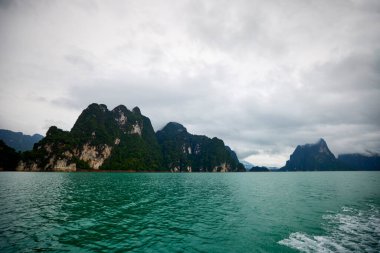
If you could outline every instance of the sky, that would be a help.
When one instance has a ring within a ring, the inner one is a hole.
[[[316,142],[320,138],[324,138],[334,154],[361,152],[380,152],[380,0],[233,0],[187,0],[165,1],[157,0],[111,1],[0,0],[0,128],[32,134],[37,133],[44,134],[52,124],[69,131],[82,110],[93,102],[106,104],[110,110],[122,103],[130,109],[136,106],[151,119],[154,129],[159,131],[167,122],[174,121],[183,124],[190,133],[220,138],[237,153],[238,157],[257,165],[282,167],[297,145]]]

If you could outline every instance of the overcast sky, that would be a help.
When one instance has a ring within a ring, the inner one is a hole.
[[[69,131],[81,111],[93,102],[104,103],[111,109],[122,103],[130,109],[138,105],[143,114],[149,117],[157,131],[170,121],[180,122],[192,133],[218,137],[237,152],[238,156],[257,165],[282,166],[297,145],[316,141],[323,136],[335,155],[350,152],[380,152],[380,0],[339,0],[225,1],[221,0],[177,1],[140,0],[132,1],[50,1],[46,0],[13,1],[0,0],[0,127],[29,134],[38,133],[44,134],[51,124]]]

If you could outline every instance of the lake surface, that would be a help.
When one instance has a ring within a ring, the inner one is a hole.
[[[278,252],[380,252],[380,172],[315,172],[283,173],[204,173],[182,174],[158,173],[42,173],[2,172],[0,176],[0,252],[66,251],[71,252]]]

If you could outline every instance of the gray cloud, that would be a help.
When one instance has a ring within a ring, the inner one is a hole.
[[[5,8],[3,9],[9,8],[12,4],[12,0],[0,0],[0,8]]]
[[[131,108],[137,105],[151,120],[157,130],[169,121],[180,121],[193,133],[220,137],[243,158],[259,165],[279,166],[283,164],[296,145],[314,141],[323,136],[334,153],[380,151],[380,43],[380,2],[375,0],[291,1],[150,1],[81,1],[77,2],[55,1],[0,1],[0,32],[2,39],[0,46],[0,127],[29,133],[44,133],[50,124],[69,130],[81,112],[90,102],[106,103],[110,109],[122,103]]]

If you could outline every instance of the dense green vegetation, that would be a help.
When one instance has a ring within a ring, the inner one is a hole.
[[[46,137],[34,145],[33,150],[22,153],[22,160],[28,164],[35,163],[43,170],[48,170],[53,169],[47,165],[49,161],[54,155],[55,160],[56,159],[68,158],[63,153],[67,152],[71,153],[77,146],[77,142],[70,132],[61,130],[55,126],[51,126],[47,132]],[[68,161],[69,163],[74,162],[80,160],[72,156]],[[77,164],[82,166],[84,162],[80,163]]]
[[[43,136],[38,134],[35,134],[31,136],[29,135],[25,135],[21,132],[14,132],[9,130],[1,129],[0,130],[0,140],[3,140],[6,145],[13,148],[17,151],[23,151],[32,150],[35,143],[39,141],[43,138]]]
[[[59,160],[66,162],[66,166],[75,163],[77,169],[91,169],[88,160],[97,162],[103,159],[99,169],[108,170],[158,171],[245,171],[243,165],[239,163],[236,155],[221,139],[189,134],[183,126],[177,123],[170,123],[163,129],[155,133],[150,120],[141,114],[140,110],[137,106],[131,111],[122,105],[118,106],[110,112],[104,104],[90,104],[81,114],[70,131],[64,131],[54,126],[50,127],[45,138],[35,144],[33,150],[22,153],[22,159],[27,165],[36,164],[42,170],[54,170],[55,162]],[[83,153],[87,158],[83,159]]]
[[[157,141],[153,138],[152,140],[149,133],[144,133],[143,130],[142,137],[136,134],[126,135],[121,136],[120,143],[119,145],[115,146],[109,159],[107,159],[101,169],[109,169],[132,170],[162,170],[162,156]]]
[[[115,121],[113,113],[110,113],[105,105],[91,104],[81,114],[74,125],[70,132],[75,139],[77,140],[77,144],[82,144],[89,143],[93,145],[97,145],[104,144],[111,145],[115,139],[118,135],[118,129],[117,124]]]
[[[280,171],[330,171],[347,170],[351,170],[351,168],[337,160],[327,146],[326,142],[322,138],[315,144],[309,144],[298,146],[290,157],[285,166],[280,169]]]
[[[52,156],[56,159],[65,159],[70,163],[75,163],[78,169],[91,169],[88,163],[80,159],[84,144],[96,148],[96,153],[99,155],[106,145],[112,148],[111,156],[106,159],[100,169],[125,170],[163,170],[162,155],[160,147],[156,139],[154,131],[150,121],[147,117],[143,116],[137,107],[130,111],[125,106],[121,105],[110,111],[103,104],[91,104],[80,115],[70,132],[61,130],[54,126],[49,129],[44,139],[37,143],[32,151],[23,153],[23,160],[37,163],[41,168],[45,168]],[[53,168],[46,168],[48,170]]]
[[[210,139],[205,136],[198,136],[189,134],[183,126],[175,123],[170,123],[162,130],[155,134],[149,118],[143,116],[137,107],[130,111],[125,106],[121,105],[110,111],[103,105],[91,104],[79,117],[71,131],[73,138],[77,140],[79,144],[89,143],[92,145],[98,145],[105,144],[113,146],[112,154],[104,163],[100,169],[141,170],[168,170],[177,167],[181,171],[187,171],[187,167],[191,167],[193,171],[211,171],[216,167],[221,166],[224,162],[234,170],[241,169],[235,153],[224,145],[223,141],[216,138]],[[191,154],[184,153],[184,145],[187,145],[187,153],[189,148],[195,151]],[[134,133],[135,126],[140,126],[141,134]],[[116,139],[119,139],[119,143],[114,145]]]
[[[54,170],[55,166],[64,170],[74,164],[77,169],[89,170],[95,168],[106,170],[153,171],[205,172],[218,171],[246,171],[244,167],[239,161],[236,155],[222,140],[215,137],[211,139],[206,136],[189,134],[185,127],[178,123],[170,122],[161,130],[155,133],[150,120],[142,114],[138,106],[129,111],[124,105],[119,105],[110,112],[105,105],[95,103],[88,106],[81,114],[70,131],[65,131],[54,126],[50,127],[45,138],[34,144],[33,150],[20,153],[9,147],[1,140],[0,145],[0,169],[14,170],[21,159],[26,170],[31,167],[41,170]],[[279,171],[352,170],[380,170],[379,155],[366,156],[357,154],[340,155],[337,160],[328,148],[326,143],[322,138],[318,143],[302,145],[297,147],[284,167]],[[250,171],[256,172],[268,171],[268,168],[253,166]]]
[[[1,140],[0,141],[0,170],[14,170],[20,160],[20,154],[15,151],[16,150],[8,146]]]
[[[170,122],[161,130],[156,133],[157,137],[162,149],[165,167],[178,170],[179,171],[190,171],[212,171],[216,169],[218,171],[222,170],[222,166],[224,165],[228,167],[230,171],[243,171],[244,169],[237,159],[236,155],[230,148],[225,146],[223,141],[217,138],[213,138],[211,139],[205,136],[188,134],[187,129],[180,124],[174,122]]]

